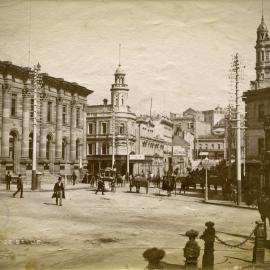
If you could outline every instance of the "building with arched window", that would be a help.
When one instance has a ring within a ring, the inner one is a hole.
[[[42,78],[43,84],[38,94],[38,107],[40,111],[37,123],[37,171],[49,174],[49,175],[72,174],[74,170],[78,174],[86,168],[86,137],[85,133],[86,127],[86,108],[87,96],[93,92],[84,87],[77,84],[68,82],[60,78],[55,78],[43,73]],[[14,65],[10,62],[6,62],[0,61],[0,130],[1,134],[0,139],[0,170],[1,180],[3,180],[7,171],[11,171],[15,175],[21,174],[25,177],[30,180],[33,152],[33,88],[30,79],[29,73],[30,69]]]
[[[135,152],[135,138],[136,116],[130,109],[128,105],[128,93],[129,91],[128,86],[125,82],[125,73],[121,66],[119,65],[114,74],[115,79],[111,89],[111,102],[109,105],[107,99],[104,99],[102,105],[87,106],[87,148],[88,170],[91,174],[95,174],[99,172],[99,170],[108,167],[112,167],[112,157],[114,152],[115,161],[114,165],[119,173],[124,174],[127,170],[127,153]],[[113,144],[113,134],[115,134],[114,147]],[[130,167],[130,172],[132,172],[132,168]]]

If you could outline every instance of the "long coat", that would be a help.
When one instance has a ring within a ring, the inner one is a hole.
[[[62,191],[62,198],[66,199],[65,198],[65,192],[63,183],[59,184],[58,181],[54,186],[54,192],[52,196],[52,198],[56,198],[56,192],[58,191]]]

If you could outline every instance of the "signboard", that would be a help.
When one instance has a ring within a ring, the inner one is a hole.
[[[173,156],[186,156],[186,153],[185,148],[184,148],[181,146],[173,146]]]
[[[145,160],[145,155],[139,154],[141,155],[137,154],[139,155],[130,155],[129,158],[131,160]]]
[[[209,153],[207,152],[200,152],[199,155],[202,156],[208,156]]]

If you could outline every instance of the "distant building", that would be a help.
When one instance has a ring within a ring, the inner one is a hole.
[[[147,115],[142,115],[137,117],[136,124],[137,122],[136,133],[136,146],[135,153],[139,154],[144,156],[144,160],[138,162],[134,161],[134,173],[140,173],[144,172],[146,174],[151,173],[162,176],[168,171],[171,164],[172,154],[172,139],[173,125],[171,121],[167,118],[159,115],[151,117]]]
[[[246,136],[247,141],[246,144],[247,182],[251,184],[261,186],[261,187],[270,185],[270,166],[266,150],[269,150],[269,136],[265,138],[264,121],[267,115],[270,115],[270,61],[269,57],[270,53],[270,39],[267,27],[262,16],[261,22],[257,30],[257,39],[255,48],[256,50],[256,80],[251,82],[251,90],[246,91],[243,96],[246,106],[246,121],[247,125]]]
[[[226,146],[224,136],[210,135],[207,135],[203,136],[199,136],[196,141],[196,145],[195,148],[198,149],[198,157],[200,157],[201,152],[208,152],[208,157],[209,159],[220,160],[224,159],[226,154]]]
[[[86,120],[87,126],[87,149],[88,171],[92,174],[98,174],[99,170],[108,167],[115,167],[117,171],[123,175],[127,172],[127,156],[131,153],[135,153],[135,140],[136,116],[130,109],[128,105],[128,86],[125,81],[125,73],[121,66],[119,65],[114,74],[114,82],[111,87],[111,100],[109,104],[107,99],[104,99],[102,105],[87,106],[87,116]],[[113,147],[114,147],[115,160],[115,164],[112,164]],[[133,173],[133,167],[131,162],[129,169],[130,173]],[[115,132],[115,145],[113,146],[113,135]]]
[[[211,129],[212,129],[220,123],[220,121],[224,120],[226,112],[227,111],[219,106],[212,110],[210,110],[202,111],[202,112],[204,116],[204,121],[211,124]]]
[[[86,165],[85,117],[85,108],[87,100],[87,96],[93,92],[75,83],[71,83],[59,78],[52,77],[47,74],[42,74],[42,78],[43,84],[41,92],[38,96],[38,104],[41,111],[39,115],[37,130],[37,171],[41,172],[48,175],[55,174],[70,174],[74,171],[78,174],[82,172]],[[0,169],[2,181],[7,171],[15,175],[22,174],[27,180],[31,179],[33,145],[33,93],[33,87],[30,81],[29,68],[20,67],[8,62],[0,61],[0,82],[1,86],[0,95],[0,128],[1,132],[0,141]]]

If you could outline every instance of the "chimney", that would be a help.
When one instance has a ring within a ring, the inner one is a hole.
[[[108,102],[108,100],[107,99],[103,99],[103,105],[106,106]]]

